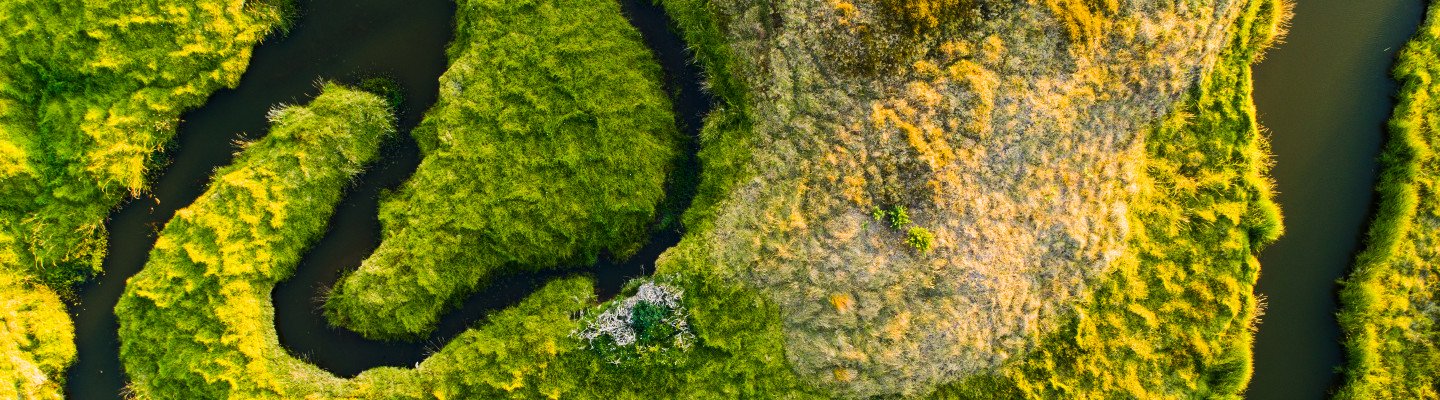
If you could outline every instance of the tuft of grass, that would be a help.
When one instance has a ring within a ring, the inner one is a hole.
[[[934,248],[936,239],[934,234],[929,230],[925,228],[916,226],[908,229],[906,243],[920,253],[930,253]]]

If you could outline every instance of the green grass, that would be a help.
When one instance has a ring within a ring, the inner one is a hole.
[[[161,232],[144,269],[129,280],[115,311],[120,325],[121,360],[137,394],[159,398],[214,398],[230,396],[253,397],[287,393],[276,383],[297,374],[326,376],[325,372],[284,355],[274,331],[270,292],[275,284],[292,273],[305,249],[324,233],[331,213],[352,178],[376,156],[381,139],[394,131],[392,114],[384,100],[374,95],[328,84],[310,105],[286,107],[272,116],[273,128],[265,138],[246,144],[234,163],[217,171],[210,188],[189,207],[179,211]],[[256,357],[262,349],[273,352]]]
[[[105,245],[104,218],[125,196],[146,190],[147,176],[160,162],[159,151],[173,137],[180,112],[200,105],[210,93],[222,87],[235,86],[249,62],[250,49],[280,24],[285,14],[276,1],[258,2],[208,0],[178,4],[161,1],[88,1],[83,3],[43,1],[9,1],[0,6],[0,30],[5,36],[0,45],[0,135],[0,180],[7,189],[0,199],[0,234],[14,239],[4,248],[27,270],[61,292],[99,271]]]
[[[1436,186],[1440,165],[1434,154],[1440,135],[1440,102],[1435,101],[1440,91],[1440,21],[1440,6],[1431,5],[1426,20],[1410,43],[1400,53],[1394,76],[1401,85],[1397,107],[1388,127],[1390,134],[1380,159],[1382,170],[1377,183],[1378,205],[1369,233],[1366,249],[1359,255],[1353,273],[1345,279],[1340,293],[1341,307],[1338,317],[1343,331],[1347,357],[1344,383],[1335,397],[1342,399],[1440,399],[1440,313],[1435,310],[1440,304],[1440,256],[1434,251],[1436,240],[1440,238],[1440,189]]]
[[[282,1],[51,1],[18,0],[0,2],[0,189],[0,294],[0,360],[0,397],[59,398],[65,368],[74,360],[73,328],[59,298],[71,296],[72,287],[99,272],[106,246],[105,218],[125,197],[145,190],[148,177],[162,161],[157,156],[174,134],[180,113],[201,104],[212,91],[236,84],[248,64],[251,47],[285,22],[290,6]]]
[[[383,244],[357,270],[342,279],[326,302],[327,317],[336,324],[374,338],[402,338],[426,335],[447,308],[485,285],[490,278],[503,273],[592,264],[603,253],[623,260],[646,241],[669,174],[677,160],[679,139],[670,105],[661,88],[661,72],[635,31],[620,14],[618,5],[609,1],[575,0],[536,3],[493,0],[461,1],[455,40],[448,50],[453,65],[442,78],[440,100],[414,132],[425,158],[405,186],[382,202],[380,217],[383,227]]]

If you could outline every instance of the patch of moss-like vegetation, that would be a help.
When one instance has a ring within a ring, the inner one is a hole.
[[[624,260],[644,243],[663,197],[667,176],[675,164],[679,139],[669,102],[661,88],[661,72],[636,31],[621,15],[617,4],[585,0],[546,2],[476,0],[459,2],[456,37],[448,51],[452,64],[441,80],[440,100],[414,132],[425,158],[407,184],[382,204],[383,243],[367,261],[337,284],[326,304],[326,314],[334,323],[373,338],[405,338],[427,335],[447,307],[485,285],[490,278],[503,273],[592,264],[601,254]]]
[[[1044,398],[1240,398],[1250,379],[1253,330],[1260,311],[1253,291],[1260,267],[1254,255],[1283,232],[1279,214],[1266,173],[1269,163],[1268,148],[1255,120],[1250,67],[1281,32],[1290,7],[1280,0],[1251,1],[1233,26],[1219,63],[1168,117],[1146,135],[1144,170],[1127,218],[1133,226],[1126,255],[1117,263],[1116,270],[1096,283],[1092,293],[1055,332],[1043,338],[1031,353],[990,373],[941,388],[939,397],[990,398],[992,393],[1011,393],[1007,397]]]
[[[887,2],[809,1],[760,2],[737,0],[700,3],[716,23],[695,26],[699,42],[723,42],[731,56],[714,58],[750,91],[740,97],[743,109],[721,111],[706,135],[735,159],[712,161],[734,172],[704,179],[723,194],[700,203],[714,206],[691,215],[710,230],[690,236],[710,259],[691,263],[718,266],[712,277],[756,291],[777,305],[782,323],[786,359],[802,379],[829,394],[849,397],[919,395],[968,376],[989,376],[1039,350],[1116,277],[1137,264],[1135,242],[1149,226],[1139,225],[1132,214],[1146,202],[1149,134],[1157,124],[1182,132],[1187,101],[1222,103],[1224,121],[1194,128],[1197,143],[1235,140],[1218,152],[1208,179],[1232,178],[1224,188],[1242,193],[1208,215],[1219,233],[1180,230],[1192,217],[1169,211],[1148,223],[1178,238],[1173,258],[1218,242],[1234,248],[1214,257],[1218,266],[1250,261],[1250,226],[1263,226],[1257,245],[1277,230],[1263,179],[1264,151],[1250,115],[1248,86],[1219,79],[1226,89],[1194,101],[1211,84],[1197,79],[1223,68],[1248,73],[1249,58],[1268,42],[1254,40],[1273,27],[1273,4],[1249,1],[1130,3],[1098,1],[976,2],[982,16],[961,29],[916,30],[892,25]],[[1253,315],[1245,309],[1254,281],[1240,272],[1216,279],[1211,293],[1181,294],[1167,308],[1229,296],[1239,302],[1228,312],[1189,319],[1232,323],[1188,336],[1222,351],[1193,369],[1227,379],[1211,388],[1181,385],[1153,390],[1176,394],[1235,391],[1234,355],[1248,356],[1247,331]],[[984,380],[1028,396],[1045,397],[1045,379],[1028,377],[1023,387],[1004,379]],[[898,229],[869,215],[876,205],[903,210],[910,221]],[[1159,305],[1107,302],[1104,307],[1143,316]],[[1084,386],[1092,393],[1121,396],[1128,388],[1117,382]],[[1115,370],[1160,370],[1118,355]],[[859,60],[887,60],[883,69],[854,65]],[[1166,172],[1190,178],[1197,164]],[[1130,340],[1162,340],[1136,332]]]
[[[1340,295],[1342,308],[1338,315],[1345,338],[1346,353],[1345,380],[1336,397],[1342,399],[1370,399],[1389,398],[1440,399],[1440,257],[1436,244],[1440,237],[1440,162],[1435,155],[1440,137],[1440,60],[1440,6],[1431,4],[1425,23],[1401,52],[1393,74],[1401,85],[1397,106],[1389,126],[1389,136],[1380,160],[1382,170],[1377,184],[1378,206],[1369,233],[1367,247],[1359,256],[1354,270],[1344,282]]]
[[[157,156],[174,134],[180,113],[199,105],[212,91],[237,84],[249,61],[251,48],[285,21],[288,5],[280,1],[42,1],[20,0],[0,2],[0,361],[0,398],[59,398],[63,371],[74,359],[73,328],[60,300],[77,284],[99,272],[106,246],[105,217],[123,198],[145,190],[148,176],[162,161]]]

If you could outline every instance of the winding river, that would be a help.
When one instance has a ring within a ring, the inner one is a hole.
[[[1255,371],[1247,396],[1256,399],[1323,399],[1337,380],[1335,370],[1343,361],[1336,318],[1338,280],[1349,271],[1369,220],[1377,169],[1376,160],[1394,104],[1395,83],[1389,78],[1396,51],[1411,37],[1423,16],[1424,0],[1298,0],[1289,37],[1254,68],[1255,95],[1260,121],[1270,132],[1276,163],[1272,173],[1279,190],[1278,200],[1285,215],[1286,235],[1262,253],[1259,291],[1269,303],[1255,341]]]
[[[368,341],[351,332],[327,326],[316,301],[323,289],[334,284],[343,270],[356,268],[379,244],[378,199],[381,190],[399,187],[419,165],[419,150],[408,134],[436,99],[439,77],[448,66],[444,51],[453,31],[454,3],[446,0],[301,0],[301,14],[289,33],[272,37],[256,48],[250,65],[237,89],[217,91],[202,108],[184,114],[167,166],[146,196],[129,201],[110,215],[106,225],[110,235],[103,275],[80,288],[80,301],[69,308],[77,331],[78,360],[68,374],[66,396],[75,399],[121,399],[126,384],[118,356],[117,324],[113,310],[128,278],[143,268],[157,233],[176,211],[192,203],[205,189],[214,169],[232,162],[236,140],[254,139],[268,131],[265,112],[278,103],[304,103],[318,94],[318,79],[355,83],[370,77],[386,77],[400,84],[405,96],[398,120],[399,135],[382,146],[381,161],[362,174],[337,208],[325,236],[306,254],[294,276],[273,290],[277,329],[282,346],[292,353],[340,376],[352,376],[375,366],[411,366],[490,313],[513,304],[550,279],[575,273],[588,274],[597,280],[597,295],[604,299],[614,296],[628,279],[649,274],[658,255],[679,241],[680,230],[672,224],[658,224],[646,247],[626,261],[601,257],[600,263],[558,271],[514,274],[501,277],[442,319],[436,332],[429,339],[413,343]],[[689,136],[680,168],[667,189],[675,210],[684,210],[693,194],[698,172],[695,137],[714,100],[700,90],[700,73],[684,43],[671,31],[668,16],[648,0],[621,0],[622,9],[661,64],[679,125]]]
[[[593,275],[601,298],[613,296],[627,279],[649,273],[657,256],[680,239],[676,227],[659,228],[641,253],[621,262],[602,258],[600,264],[553,272],[518,274],[502,277],[443,318],[434,336],[416,343],[370,341],[326,325],[315,298],[345,270],[356,267],[379,244],[378,192],[399,186],[418,165],[419,153],[408,132],[435,101],[438,78],[447,66],[443,50],[451,35],[454,4],[446,0],[302,0],[302,14],[288,35],[273,37],[257,48],[238,89],[216,92],[204,107],[185,114],[167,167],[147,196],[127,202],[106,223],[111,235],[104,275],[86,285],[72,310],[80,357],[68,376],[66,395],[76,399],[119,399],[126,383],[119,364],[114,307],[126,279],[142,268],[160,227],[203,192],[213,170],[231,162],[237,141],[266,133],[265,111],[276,103],[302,103],[317,94],[317,78],[351,82],[380,75],[402,85],[406,97],[399,121],[400,135],[383,147],[382,161],[363,174],[333,215],[327,235],[309,251],[295,275],[273,291],[277,329],[284,348],[340,376],[352,376],[373,366],[410,366],[492,312],[514,303],[551,278],[578,273]],[[1277,164],[1273,171],[1286,217],[1287,235],[1261,255],[1263,267],[1259,288],[1269,305],[1255,343],[1255,375],[1247,396],[1262,399],[1323,398],[1335,381],[1334,369],[1342,360],[1335,317],[1335,281],[1349,269],[1369,215],[1377,154],[1393,104],[1394,83],[1388,78],[1394,53],[1415,30],[1425,5],[1419,0],[1300,0],[1289,38],[1254,69],[1260,121],[1270,130]],[[680,125],[693,138],[714,101],[699,90],[700,75],[665,14],[648,0],[621,0],[623,10],[662,64]],[[696,143],[690,140],[681,174],[666,193],[679,199],[681,210],[694,191]]]

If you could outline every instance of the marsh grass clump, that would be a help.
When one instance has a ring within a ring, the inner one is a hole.
[[[1284,232],[1267,173],[1270,163],[1264,136],[1256,123],[1249,68],[1265,49],[1247,38],[1269,34],[1250,31],[1271,29],[1282,24],[1271,19],[1285,16],[1265,11],[1281,6],[1278,0],[1249,1],[1229,29],[1228,40],[1216,66],[1171,110],[1170,115],[1146,131],[1138,189],[1126,210],[1131,228],[1124,257],[1117,260],[1113,272],[1096,280],[1091,299],[1077,305],[1076,315],[1064,317],[1058,328],[1038,341],[1036,350],[993,372],[942,387],[938,397],[965,396],[976,393],[1014,393],[1015,398],[1173,398],[1178,397],[1239,398],[1251,378],[1251,339],[1262,307],[1253,290],[1260,268],[1255,254]]]
[[[1064,1],[1003,2],[745,1],[711,2],[740,66],[738,74],[755,94],[749,98],[748,169],[714,212],[713,258],[736,279],[766,294],[782,312],[787,360],[803,379],[840,397],[922,395],[951,379],[1000,370],[1063,326],[1067,313],[1091,295],[1095,284],[1125,266],[1138,227],[1129,212],[1143,185],[1148,129],[1167,119],[1219,62],[1235,25],[1247,28],[1253,1],[1176,2]],[[969,4],[982,15],[961,29],[939,27],[921,32],[884,20],[898,14],[962,12]],[[1234,201],[1195,217],[1222,224],[1255,215],[1249,201]],[[1249,167],[1265,163],[1259,157],[1218,161],[1214,177],[1250,176]],[[1244,294],[1248,280],[1226,276],[1197,296]],[[1259,134],[1238,123],[1200,132],[1209,139],[1222,132],[1252,139]],[[1138,307],[1106,310],[1142,321],[1157,311]],[[1243,108],[1249,91],[1227,91],[1223,105]],[[1230,365],[1217,362],[1196,369],[1234,379]],[[1243,304],[1218,319],[1248,323]],[[1168,214],[1155,223],[1171,225],[1193,217]],[[894,205],[903,205],[907,223],[891,216]],[[1097,393],[1117,394],[1118,386],[1096,385]],[[1127,357],[1118,370],[1142,365]],[[1048,392],[1028,386],[1025,391],[1041,398]],[[1006,3],[1001,13],[987,8],[989,3]],[[1260,152],[1238,142],[1246,157]],[[1264,193],[1244,180],[1236,186]],[[1224,360],[1239,360],[1227,346]],[[1068,386],[1089,378],[1063,378]]]
[[[906,242],[919,253],[930,253],[933,249],[935,245],[935,235],[929,230],[925,228],[916,226],[908,229]]]
[[[396,113],[403,109],[405,98],[404,89],[393,78],[382,76],[370,76],[362,79],[355,85],[357,89],[363,90],[377,95],[386,100],[386,102]]]
[[[683,291],[668,285],[645,282],[638,287],[634,295],[609,304],[598,315],[581,319],[583,328],[572,334],[611,363],[618,364],[635,358],[672,350],[687,351],[695,340],[688,323],[688,315],[681,302]]]

